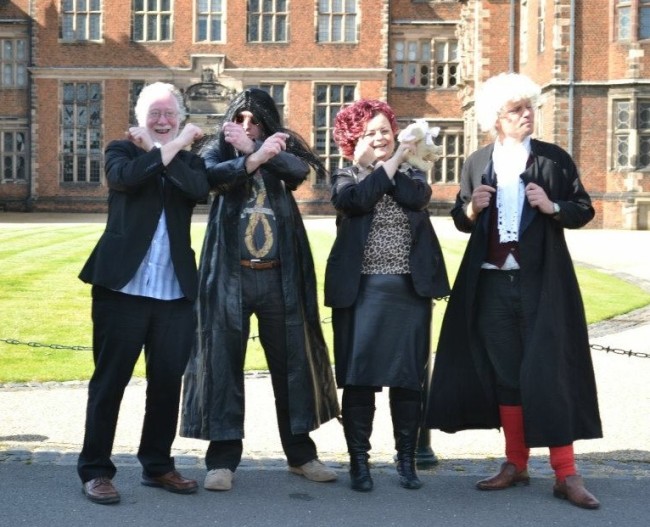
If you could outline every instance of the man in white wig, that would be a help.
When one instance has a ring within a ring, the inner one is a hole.
[[[550,447],[550,462],[556,476],[552,494],[586,510],[599,508],[599,501],[587,490],[576,468],[573,446],[575,440],[603,437],[582,298],[564,236],[564,228],[581,228],[594,217],[594,210],[570,155],[556,145],[533,139],[535,110],[541,90],[531,79],[517,73],[501,74],[486,81],[476,96],[476,117],[482,129],[491,132],[495,141],[469,156],[463,167],[459,192],[451,214],[458,230],[471,234],[446,311],[438,347],[425,425],[449,432],[470,429],[503,428],[506,459],[497,475],[476,483],[479,490],[501,490],[530,482],[527,466],[530,447]]]

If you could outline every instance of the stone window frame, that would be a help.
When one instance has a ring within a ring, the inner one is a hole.
[[[442,153],[439,159],[435,162],[430,174],[430,180],[431,184],[440,185],[459,184],[460,180],[461,172],[465,157],[464,147],[465,145],[465,140],[462,122],[455,125],[449,124],[441,124],[431,123],[441,127],[439,134],[435,141],[437,145],[442,145]]]
[[[317,0],[317,19],[316,42],[321,43],[346,44],[355,44],[359,42],[359,5],[358,0]]]
[[[334,83],[318,82],[314,84],[314,149],[321,158],[329,173],[350,164],[341,154],[333,138],[333,130],[335,118],[340,109],[356,100],[358,91],[358,82],[338,82]],[[329,185],[329,181],[320,180],[318,175],[314,175],[313,186],[324,186]]]
[[[0,159],[0,182],[27,182],[27,169],[29,148],[28,147],[28,129],[25,127],[19,127],[13,126],[9,127],[3,126],[0,130],[0,145],[2,152]],[[22,136],[22,141],[18,140]]]
[[[246,37],[248,43],[287,43],[289,30],[289,0],[247,0],[247,24]],[[267,10],[267,2],[271,3]]]
[[[616,94],[612,96],[610,101],[611,113],[611,145],[610,154],[612,170],[627,172],[650,172],[650,93],[644,94],[634,92],[630,94]]]
[[[528,59],[529,31],[529,7],[528,0],[521,0],[520,11],[520,18],[519,59],[519,63],[523,64],[527,63]]]
[[[615,36],[616,41],[630,42],[650,40],[650,0],[615,0],[613,3],[614,10]]]
[[[537,22],[537,49],[538,53],[543,53],[546,48],[546,37],[545,33],[546,29],[546,4],[544,0],[540,0],[538,5]]]
[[[81,42],[85,41],[96,42],[101,42],[103,39],[102,33],[103,15],[103,0],[66,0],[61,0],[61,9],[59,29],[59,38],[61,42]]]
[[[195,0],[195,43],[222,43],[226,41],[225,37],[226,5],[227,0]],[[213,38],[213,29],[218,33],[217,38]],[[205,38],[201,38],[201,33],[205,33]]]
[[[132,0],[133,15],[132,40],[135,42],[168,42],[172,41],[174,6],[173,8],[173,0]],[[149,9],[151,1],[156,2],[156,9]]]
[[[66,81],[61,83],[61,94],[60,179],[61,184],[100,184],[102,180],[103,152],[102,146],[103,142],[102,125],[103,119],[103,94],[104,88],[102,82],[70,82]]]
[[[460,64],[459,43],[457,39],[436,39],[434,42],[434,48],[433,63],[434,67],[433,71],[434,75],[432,89],[453,89],[458,87],[460,76]],[[439,55],[439,49],[443,50],[442,58]]]
[[[27,87],[28,42],[26,38],[0,38],[0,89],[21,89]]]
[[[456,89],[460,79],[460,66],[459,43],[456,38],[422,38],[415,35],[411,36],[394,37],[392,40],[391,59],[391,80],[393,88],[408,89],[425,89],[429,90],[444,89]]]

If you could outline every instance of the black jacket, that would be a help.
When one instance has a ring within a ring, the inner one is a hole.
[[[427,184],[424,173],[418,170],[398,171],[392,182],[381,167],[359,181],[357,168],[350,167],[336,172],[332,177],[332,201],[338,213],[337,222],[337,236],[328,258],[325,280],[325,304],[334,308],[350,307],[355,301],[358,293],[365,244],[369,233],[375,205],[386,194],[390,194],[405,212],[408,218],[413,242],[410,255],[410,270],[414,288],[419,296],[431,298],[443,297],[449,293],[449,284],[445,265],[440,245],[430,220],[427,208],[432,194],[431,187]]]
[[[150,245],[163,208],[165,212],[174,269],[183,293],[188,300],[195,300],[197,292],[197,275],[195,255],[191,247],[190,229],[192,212],[196,202],[205,199],[209,190],[203,159],[187,151],[180,151],[167,166],[163,165],[160,150],[156,149],[146,152],[128,140],[112,141],[105,150],[105,173],[109,189],[107,222],[105,230],[82,270],[79,276],[82,281],[112,289],[119,289],[126,285],[136,272]]]

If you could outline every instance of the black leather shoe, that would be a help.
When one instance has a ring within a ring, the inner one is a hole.
[[[493,477],[477,482],[476,487],[480,490],[502,490],[514,486],[518,484],[529,485],[530,479],[527,469],[518,472],[515,465],[509,462],[506,462],[502,464],[500,472]]]
[[[198,488],[198,483],[194,480],[183,477],[178,471],[174,470],[161,476],[154,477],[143,474],[141,483],[146,486],[162,488],[173,493],[188,494],[196,492]]]
[[[553,495],[558,498],[567,500],[574,505],[586,509],[599,509],[600,503],[585,487],[582,477],[578,475],[574,475],[566,477],[565,481],[561,483],[556,480],[553,489]]]
[[[109,477],[98,477],[83,483],[82,491],[87,498],[94,503],[103,504],[112,504],[120,502],[120,496]]]

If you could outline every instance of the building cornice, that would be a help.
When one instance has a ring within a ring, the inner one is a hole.
[[[544,88],[561,86],[562,87],[567,87],[572,85],[575,87],[611,87],[641,85],[645,86],[650,85],[650,79],[613,79],[615,80],[592,81],[575,81],[572,83],[568,81],[553,81],[543,84]]]
[[[242,68],[231,69],[225,68],[218,77],[229,77],[239,79],[251,77],[256,78],[291,80],[326,79],[330,81],[352,80],[383,79],[390,73],[390,69],[382,68]],[[186,75],[194,70],[188,68],[130,67],[121,68],[85,67],[32,67],[28,69],[35,79],[81,79],[88,80],[127,79],[135,80],[153,78],[157,80],[171,80],[178,75]]]
[[[456,26],[460,24],[460,20],[420,20],[400,19],[390,21],[391,26],[397,26],[401,25],[410,26],[443,26],[447,25],[452,26]]]

